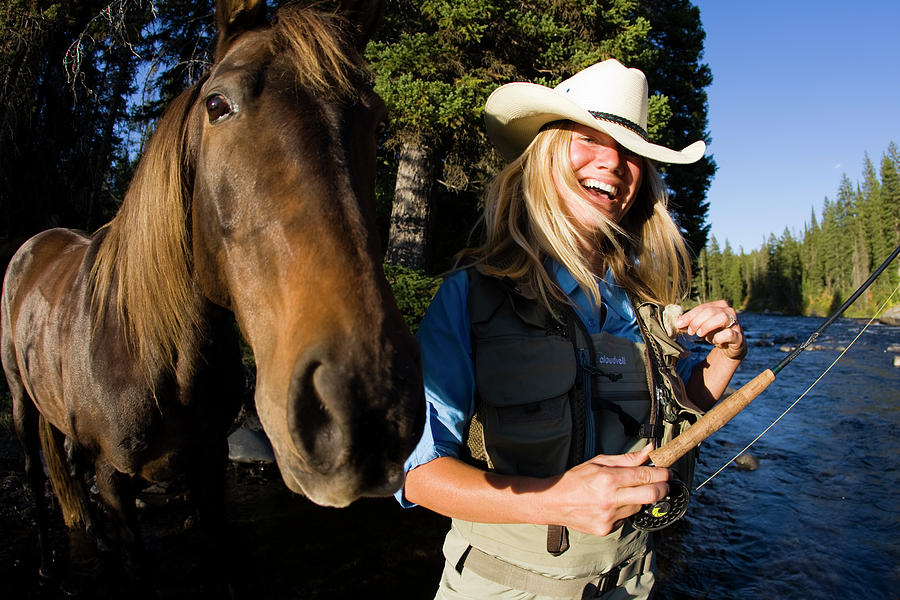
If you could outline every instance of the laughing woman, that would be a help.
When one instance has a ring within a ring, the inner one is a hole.
[[[553,89],[529,83],[510,83],[495,90],[486,104],[487,134],[509,163],[491,184],[484,198],[484,243],[460,254],[463,267],[445,280],[419,329],[428,404],[427,430],[407,464],[407,481],[397,496],[405,506],[420,505],[453,518],[444,546],[446,562],[436,598],[647,598],[654,587],[654,558],[648,533],[634,529],[626,518],[668,494],[670,471],[647,465],[649,450],[669,439],[717,401],[747,350],[735,311],[724,302],[705,303],[679,316],[664,317],[688,291],[691,279],[688,255],[681,234],[667,211],[664,188],[653,162],[693,163],[706,152],[702,140],[678,151],[650,143],[646,136],[648,84],[642,72],[609,59],[585,69]],[[676,342],[678,331],[703,338],[714,346],[707,356],[691,355]],[[673,469],[689,483],[695,458],[690,454]]]

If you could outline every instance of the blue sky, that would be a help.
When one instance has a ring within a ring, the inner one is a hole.
[[[787,226],[794,234],[801,232],[814,207],[818,219],[825,196],[834,200],[843,174],[853,182],[860,181],[866,151],[877,169],[890,141],[900,144],[900,0],[757,0],[751,3],[734,0],[696,0],[707,37],[703,61],[711,67],[714,80],[708,91],[710,144],[707,151],[713,155],[719,167],[708,193],[710,229],[722,248],[727,238],[734,250],[756,250],[771,232],[779,236]]]

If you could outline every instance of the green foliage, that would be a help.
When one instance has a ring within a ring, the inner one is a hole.
[[[415,332],[442,280],[438,278],[429,276],[420,271],[396,265],[384,264],[384,271],[394,293],[399,309],[411,331]]]
[[[724,298],[734,306],[753,311],[769,311],[793,314],[829,315],[863,283],[900,242],[900,180],[898,176],[897,146],[892,142],[881,160],[880,176],[867,156],[864,163],[861,183],[855,184],[844,174],[834,200],[824,199],[820,224],[814,210],[802,234],[797,238],[786,228],[780,237],[771,234],[761,248],[748,254],[734,255],[727,243],[724,251],[720,251],[717,241],[713,237],[701,253],[695,280],[698,301]],[[847,316],[872,316],[900,285],[900,266],[892,265],[847,311]]]

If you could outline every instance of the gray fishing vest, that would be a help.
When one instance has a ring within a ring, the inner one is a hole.
[[[604,333],[589,335],[571,306],[555,306],[558,319],[539,302],[523,295],[513,282],[484,275],[470,267],[468,306],[470,314],[477,403],[465,439],[468,461],[487,470],[504,474],[543,477],[559,474],[596,454],[619,454],[637,450],[654,438],[659,446],[695,421],[699,413],[686,399],[685,388],[674,367],[688,353],[667,335],[662,320],[662,307],[652,303],[633,304],[644,343]],[[527,567],[563,576],[605,571],[644,550],[648,534],[635,530],[628,524],[601,538],[554,526],[481,524],[454,519],[452,526],[476,548]],[[695,456],[693,451],[674,466],[682,481],[690,486]]]

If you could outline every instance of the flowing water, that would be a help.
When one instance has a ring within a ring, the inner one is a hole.
[[[661,536],[663,599],[783,599],[900,598],[900,371],[887,347],[900,345],[900,328],[873,323],[829,373],[777,424],[748,450],[760,462],[757,470],[747,471],[731,466],[693,494],[687,516]],[[863,327],[866,321],[838,319],[814,343],[822,348],[803,352],[783,369],[768,389],[732,421],[702,445],[694,488],[729,461],[790,406],[824,372]],[[801,344],[825,319],[745,314],[740,317],[750,343],[750,353],[731,383],[736,389],[767,368],[774,368],[786,355],[781,346]]]

